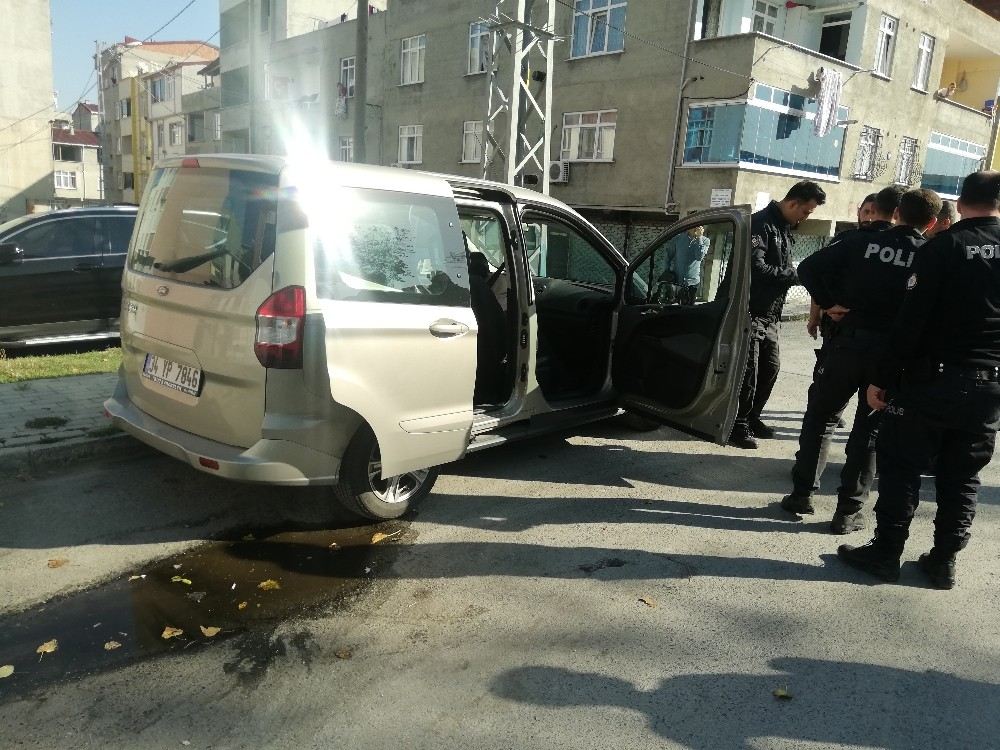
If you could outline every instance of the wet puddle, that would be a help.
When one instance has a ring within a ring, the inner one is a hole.
[[[110,582],[42,605],[25,612],[0,618],[0,667],[13,664],[14,674],[0,681],[0,702],[32,693],[46,685],[116,668],[157,655],[204,647],[297,616],[334,606],[365,587],[394,560],[400,542],[413,540],[406,522],[386,523],[336,529],[275,529],[236,533],[224,540],[210,543],[132,572]],[[45,644],[55,641],[55,649],[41,654],[37,650]]]

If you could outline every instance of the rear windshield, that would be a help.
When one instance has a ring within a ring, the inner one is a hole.
[[[278,175],[218,168],[166,168],[154,170],[146,190],[134,243],[129,253],[128,266],[130,270],[183,282],[229,289],[239,286],[274,251],[276,212],[275,189],[278,183]]]
[[[465,246],[454,201],[448,198],[368,189],[345,189],[332,200],[324,217],[309,216],[309,222],[314,244],[317,294],[320,298],[391,303],[466,306],[470,303],[469,278]]]

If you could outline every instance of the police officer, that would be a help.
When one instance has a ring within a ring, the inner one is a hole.
[[[799,266],[799,279],[828,316],[839,321],[809,394],[793,471],[793,491],[780,502],[783,509],[798,514],[813,514],[812,496],[819,473],[819,464],[826,452],[840,415],[855,394],[860,394],[859,405],[846,449],[846,461],[842,470],[837,507],[830,526],[832,533],[843,534],[865,528],[861,509],[874,477],[874,439],[877,429],[877,415],[868,415],[864,395],[873,377],[873,366],[883,350],[888,331],[901,304],[918,249],[924,242],[923,231],[934,225],[942,200],[931,190],[913,190],[902,194],[895,215],[898,225],[878,232],[853,232],[807,258]]]
[[[772,438],[775,432],[761,421],[760,416],[775,384],[780,367],[778,340],[781,314],[788,289],[798,283],[792,260],[790,231],[826,201],[826,194],[816,182],[802,181],[794,185],[780,202],[774,201],[751,216],[751,267],[750,310],[752,335],[748,361],[741,389],[736,419],[728,444],[747,449],[757,449],[756,437]]]
[[[849,241],[857,241],[871,233],[879,232],[892,227],[893,219],[901,197],[906,188],[895,184],[865,197],[858,209],[858,227],[839,232],[834,238],[832,242]],[[822,339],[820,349],[816,350],[816,362],[813,373],[813,380],[809,390],[809,399],[813,398],[812,392],[823,372],[826,356],[832,348],[838,323],[824,313],[818,304],[812,299],[809,320],[807,324],[807,332],[815,339],[818,332]],[[826,468],[833,427],[829,431],[822,440],[811,491],[816,492],[820,487],[820,479]],[[846,426],[843,415],[839,413],[835,426],[841,428]],[[859,394],[858,409],[864,408],[865,398],[863,392]]]
[[[884,410],[878,445],[880,480],[876,510],[877,526],[874,539],[862,546],[841,545],[837,553],[846,563],[889,581],[898,580],[901,556],[918,500],[921,476],[934,459],[937,508],[933,549],[920,557],[920,567],[935,587],[954,587],[956,554],[968,544],[976,506],[979,471],[991,461],[1000,417],[1000,171],[971,173],[963,182],[957,208],[963,219],[922,247],[907,282],[908,290],[883,358],[867,394],[870,407]]]

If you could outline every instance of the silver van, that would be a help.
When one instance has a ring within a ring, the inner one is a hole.
[[[298,165],[280,157],[203,155],[164,161],[153,173],[143,198],[124,273],[121,324],[123,363],[115,393],[104,405],[115,424],[148,444],[201,470],[227,478],[283,485],[331,485],[335,497],[353,512],[374,519],[397,517],[431,490],[439,466],[471,452],[628,411],[723,444],[732,426],[748,347],[749,219],[746,207],[707,210],[676,223],[630,263],[576,211],[538,192],[472,179],[331,162]],[[679,251],[696,225],[703,228],[709,248],[680,304],[672,293]]]

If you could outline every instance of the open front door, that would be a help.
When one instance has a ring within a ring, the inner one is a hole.
[[[689,433],[724,445],[732,428],[749,348],[749,253],[750,249],[749,206],[700,211],[673,225],[629,265],[621,295],[613,367],[613,380],[626,408]]]

